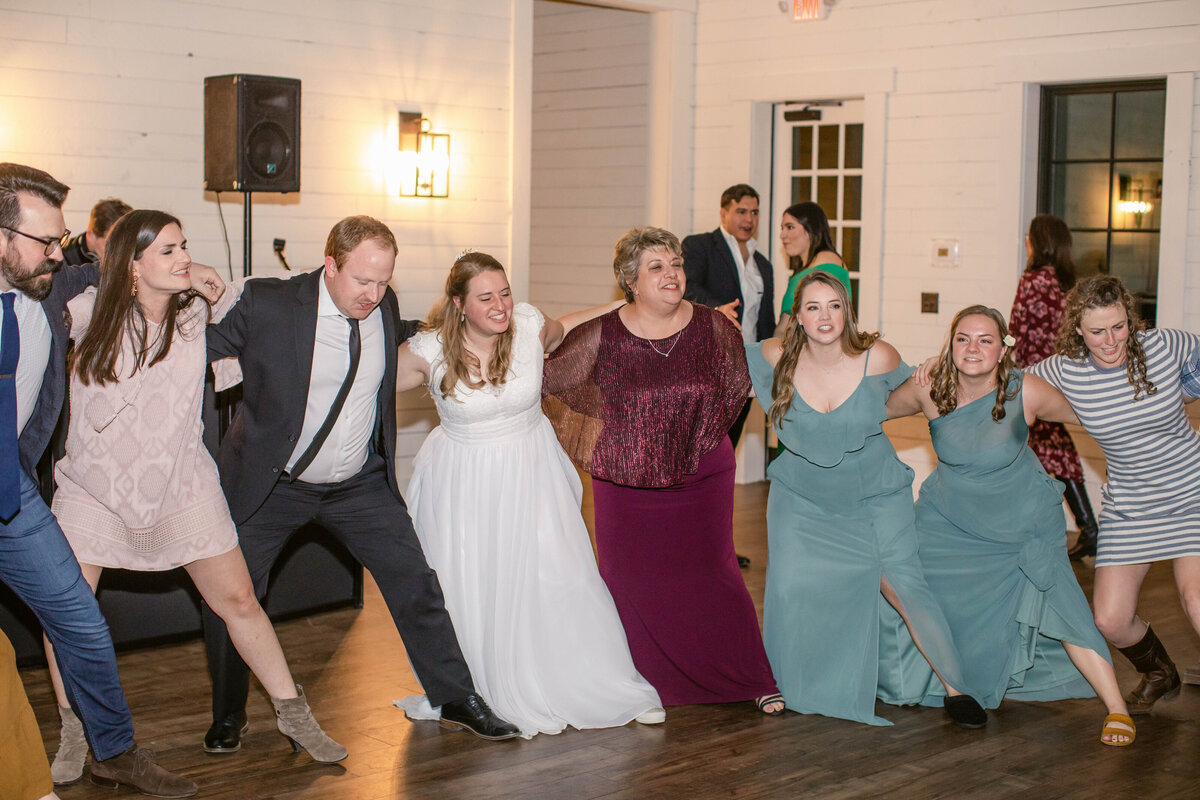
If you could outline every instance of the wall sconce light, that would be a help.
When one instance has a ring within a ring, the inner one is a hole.
[[[399,112],[399,195],[414,197],[448,197],[449,147],[450,134],[434,133],[430,131],[431,123],[419,113]]]

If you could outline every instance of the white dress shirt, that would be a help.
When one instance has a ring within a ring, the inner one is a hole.
[[[19,437],[31,417],[39,396],[52,348],[52,332],[40,303],[15,289],[7,293],[15,294],[14,309],[17,320],[20,345],[15,384],[17,397],[17,432]]]
[[[385,369],[384,331],[381,310],[377,308],[359,324],[361,352],[359,366],[347,399],[325,442],[303,474],[295,477],[309,483],[333,483],[346,480],[359,473],[366,461],[376,420],[378,394]],[[288,461],[288,472],[311,443],[332,407],[349,368],[349,321],[339,310],[329,293],[323,275],[319,283],[319,298],[315,345],[304,421],[298,441]]]
[[[738,272],[743,301],[740,309],[743,339],[746,344],[754,344],[757,340],[756,334],[757,322],[764,291],[764,282],[754,258],[756,247],[756,240],[752,237],[746,242],[747,258],[743,260],[738,240],[722,227],[721,232],[732,253]]]

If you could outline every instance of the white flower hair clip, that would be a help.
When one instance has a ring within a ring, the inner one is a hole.
[[[1015,338],[1010,334],[1006,334],[1002,341],[1005,345],[1009,347],[1013,347],[1016,342]]]

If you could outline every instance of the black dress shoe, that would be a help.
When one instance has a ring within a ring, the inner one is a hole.
[[[968,695],[946,696],[944,704],[945,709],[952,722],[960,727],[968,729],[976,729],[984,727],[987,722],[987,713],[976,700]]]
[[[519,729],[496,716],[481,697],[473,693],[462,700],[447,703],[442,706],[440,724],[444,727],[455,729],[464,729],[481,738],[488,740],[502,740],[514,738],[520,735]]]
[[[736,555],[738,566],[742,569],[746,569],[750,567],[751,563],[750,558],[739,554]]]
[[[206,752],[214,754],[220,754],[236,752],[240,749],[240,738],[248,732],[248,723],[246,714],[244,710],[227,715],[223,719],[214,722],[205,735],[203,747]]]

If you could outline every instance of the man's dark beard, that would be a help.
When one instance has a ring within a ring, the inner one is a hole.
[[[53,286],[53,279],[47,277],[61,266],[61,262],[44,258],[29,275],[20,273],[19,255],[15,252],[15,248],[11,248],[4,256],[0,256],[0,274],[11,287],[20,291],[35,301],[40,301],[47,297]]]

